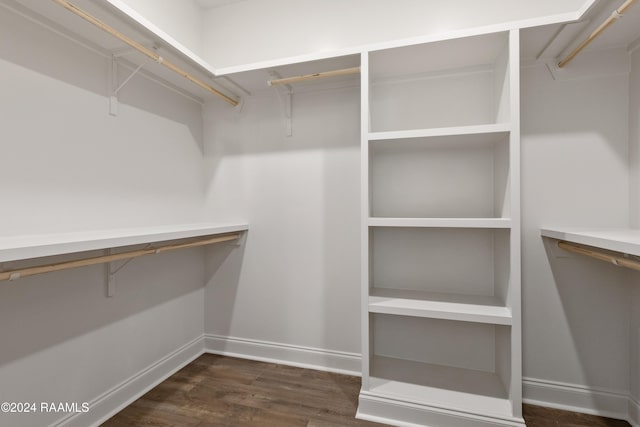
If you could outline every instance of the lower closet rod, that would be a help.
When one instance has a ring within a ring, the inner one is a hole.
[[[195,247],[236,240],[241,236],[237,233],[222,235],[187,242],[171,244],[154,248],[148,248],[109,255],[106,255],[56,263],[39,266],[0,272],[0,281],[13,280],[29,276],[68,269],[93,265],[103,263],[107,263],[124,259],[128,259],[170,251],[179,249]]]
[[[622,256],[617,253],[609,252],[586,246],[564,241],[558,241],[558,247],[560,248],[574,253],[591,257],[603,261],[611,263],[617,266],[624,267],[640,271],[640,261]]]

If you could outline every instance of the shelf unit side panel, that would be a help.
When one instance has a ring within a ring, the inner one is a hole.
[[[516,29],[509,32],[509,51],[510,113],[512,129],[510,137],[511,203],[512,228],[510,250],[511,254],[510,259],[511,264],[509,281],[510,287],[509,303],[513,316],[513,322],[511,330],[511,377],[510,398],[512,403],[514,417],[522,417],[522,347],[521,292],[521,226],[520,169],[521,165],[520,136],[520,32]]]
[[[361,349],[362,357],[361,361],[362,377],[362,389],[367,390],[369,386],[369,369],[371,340],[370,321],[368,310],[368,302],[370,291],[371,262],[370,239],[371,233],[368,226],[368,219],[371,208],[369,183],[370,179],[369,154],[369,142],[367,137],[370,125],[369,100],[370,77],[369,72],[369,56],[367,52],[361,52],[361,59],[361,143],[361,250]]]

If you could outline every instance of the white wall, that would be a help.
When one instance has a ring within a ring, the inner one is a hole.
[[[203,51],[203,10],[195,0],[120,0],[126,4],[163,31],[197,55],[202,55]]]
[[[532,2],[527,0],[508,1],[500,0],[483,1],[429,2],[421,0],[348,0],[325,0],[321,2],[310,0],[253,0],[238,2],[207,10],[204,16],[203,58],[218,68],[256,68],[255,63],[266,61],[283,61],[287,58],[313,54],[334,54],[344,49],[351,50],[363,45],[407,38],[445,33],[475,27],[498,25],[514,21],[537,19],[541,17],[568,14],[566,20],[577,19],[576,11],[591,4],[593,0],[549,0]]]
[[[200,106],[136,76],[121,92],[120,116],[109,117],[106,93],[107,60],[3,9],[0,13],[0,197],[2,209],[0,236],[201,221],[204,190]],[[112,299],[105,296],[104,267],[100,265],[0,283],[0,402],[89,402],[203,334],[202,285],[206,281],[202,252],[190,250],[134,260],[117,274],[117,293]],[[68,414],[60,413],[26,415],[0,414],[0,425],[23,426],[47,425]],[[10,268],[19,264],[7,263],[1,267]]]
[[[274,90],[249,98],[241,113],[215,102],[205,108],[205,151],[210,173],[207,202],[215,217],[242,218],[249,222],[250,228],[244,252],[232,255],[206,286],[205,332],[209,334],[307,347],[343,352],[360,353],[359,232],[359,91],[357,87],[341,89],[295,94],[293,104],[293,137],[286,137],[283,110]]]
[[[631,309],[630,292],[625,271],[585,257],[558,258],[545,247],[539,233],[542,226],[612,226],[627,227],[629,223],[628,144],[628,76],[623,74],[555,82],[543,65],[522,69],[522,209],[523,231],[523,334],[524,376],[529,380],[542,381],[544,387],[567,383],[575,386],[567,394],[580,395],[585,387],[629,394],[629,326]],[[590,405],[598,409],[599,402],[594,398]],[[545,390],[548,398],[554,391],[552,387]],[[532,389],[525,386],[525,398],[534,396],[526,393]]]

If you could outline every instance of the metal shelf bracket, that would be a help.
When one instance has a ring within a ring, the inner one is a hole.
[[[108,76],[109,94],[110,92],[109,105],[109,114],[113,116],[117,116],[118,102],[118,92],[148,63],[146,61],[140,64],[122,83],[118,84],[118,64],[117,59],[120,55],[116,54],[112,54],[110,64],[109,62]]]
[[[280,85],[274,86],[283,106],[283,110],[285,118],[285,126],[286,136],[291,137],[292,135],[292,106],[293,88],[288,84],[284,84]],[[268,72],[271,77],[275,79],[278,79],[282,77],[274,70],[269,70]]]

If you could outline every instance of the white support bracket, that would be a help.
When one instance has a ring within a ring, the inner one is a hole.
[[[285,117],[286,136],[291,137],[292,135],[292,106],[293,88],[288,84],[273,86],[275,88],[278,95],[282,103]],[[282,77],[274,70],[269,70],[268,73],[273,79],[278,79]]]
[[[135,258],[130,258],[123,261],[120,265],[116,267],[115,262],[109,262],[105,264],[105,268],[107,288],[107,297],[112,297],[115,295],[116,279],[116,274],[126,266],[130,262]],[[106,256],[112,255],[111,249],[106,249]],[[152,244],[147,244],[144,249],[148,249]]]
[[[117,85],[117,57],[114,53],[109,61],[108,72],[108,81],[109,103],[109,114],[113,116],[117,116],[117,109],[118,103],[117,94],[115,93],[115,89]]]
[[[115,272],[113,269],[113,263],[110,262],[105,264],[106,282],[106,297],[113,297],[115,294],[115,288],[116,284],[115,281]],[[111,249],[106,249],[105,255],[111,255]]]
[[[117,58],[122,55],[113,53],[111,57],[108,70],[108,81],[110,98],[109,99],[109,114],[113,116],[117,116],[118,98],[118,93],[147,63],[146,61],[140,64],[123,82],[118,85],[118,78],[117,71],[118,67]]]
[[[578,256],[568,251],[564,250],[558,246],[559,240],[547,237],[543,237],[543,243],[547,249],[548,252],[551,253],[554,258],[577,258]]]
[[[236,248],[245,245],[245,244],[247,237],[248,232],[242,232],[239,237],[235,240],[227,242],[224,243],[227,245]]]

